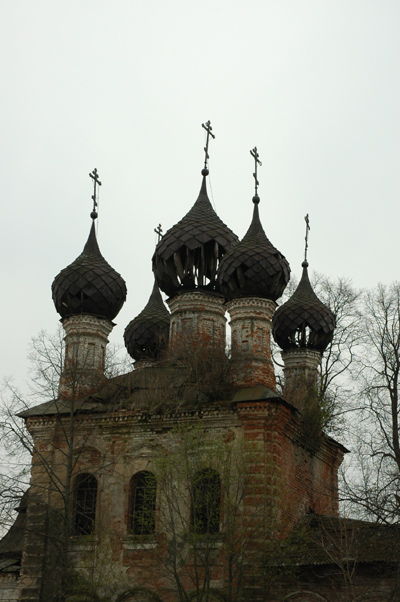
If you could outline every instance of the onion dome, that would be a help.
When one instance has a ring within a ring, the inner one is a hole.
[[[267,237],[260,221],[258,207],[260,200],[257,194],[253,197],[254,208],[252,222],[244,238],[223,257],[218,272],[218,281],[220,289],[227,299],[242,297],[258,297],[275,300],[281,296],[290,278],[290,268],[286,259],[272,244]]]
[[[151,359],[157,359],[168,344],[170,319],[170,315],[163,301],[156,282],[147,304],[140,314],[129,323],[125,330],[124,335],[125,345],[131,357],[136,360]]]
[[[217,271],[221,257],[237,243],[238,238],[220,219],[212,207],[208,197],[205,178],[208,173],[208,169],[202,169],[203,179],[201,189],[197,200],[190,211],[174,226],[166,233],[157,245],[152,261],[156,280],[161,290],[171,297],[183,290],[203,289],[215,291],[217,282]]]
[[[302,264],[303,270],[302,277],[296,290],[287,302],[277,309],[272,319],[272,333],[275,340],[282,350],[294,348],[307,348],[323,352],[331,341],[336,324],[335,316],[331,310],[319,300],[312,288],[308,275],[308,262],[304,260]]]
[[[89,236],[83,251],[76,260],[58,274],[55,278],[52,285],[52,296],[57,312],[63,317],[85,313],[108,319],[113,320],[120,310],[126,298],[127,290],[125,282],[121,276],[108,264],[101,254],[98,245],[93,221]]]

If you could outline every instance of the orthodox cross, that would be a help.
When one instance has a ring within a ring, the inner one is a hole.
[[[307,262],[307,258],[308,242],[308,234],[310,230],[309,219],[309,215],[307,214],[304,219],[305,219],[306,225],[305,247],[305,252],[304,261]]]
[[[253,174],[253,176],[255,180],[255,194],[257,197],[258,193],[258,190],[259,182],[257,178],[257,165],[262,166],[262,164],[260,160],[259,159],[259,155],[256,147],[254,147],[254,149],[250,151],[251,156],[254,158],[255,162],[255,171]]]
[[[160,223],[157,228],[154,229],[154,231],[158,236],[158,241],[159,243],[162,237],[162,228]]]
[[[98,204],[96,198],[96,185],[101,186],[101,182],[99,180],[97,169],[95,168],[89,175],[94,181],[94,193],[91,198],[92,198],[93,202],[93,210],[91,215],[92,219],[98,218],[97,217],[97,215],[96,208]]]
[[[209,158],[208,152],[209,138],[210,134],[212,138],[215,139],[215,135],[212,133],[212,129],[210,121],[208,121],[204,124],[202,124],[202,126],[206,131],[207,132],[206,145],[204,148],[205,154],[204,169],[207,169],[207,162]]]

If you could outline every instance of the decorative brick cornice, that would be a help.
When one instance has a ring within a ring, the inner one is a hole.
[[[301,369],[318,370],[322,358],[321,352],[312,349],[302,348],[293,348],[280,352],[285,365],[285,369]]]
[[[64,318],[61,321],[67,336],[76,334],[77,335],[99,336],[103,338],[107,338],[115,324],[106,318],[102,318],[89,314],[79,314]]]
[[[197,291],[191,291],[183,292],[167,300],[167,303],[171,311],[171,317],[176,313],[189,311],[192,312],[202,312],[213,313],[219,316],[224,316],[225,312],[225,308],[224,306],[225,300],[222,295],[215,293],[209,293],[199,290]]]
[[[227,302],[226,308],[230,315],[231,322],[237,319],[241,319],[249,317],[249,315],[253,316],[257,316],[258,319],[263,319],[270,321],[277,306],[275,302],[271,300],[257,297],[240,297]]]

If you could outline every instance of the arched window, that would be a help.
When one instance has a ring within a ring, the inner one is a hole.
[[[192,528],[193,532],[200,534],[214,534],[219,532],[220,520],[220,503],[221,487],[220,478],[217,472],[210,467],[196,473],[192,486]]]
[[[74,535],[87,535],[92,533],[94,528],[96,511],[97,489],[97,480],[92,474],[84,473],[77,476],[74,483],[73,528]]]
[[[155,531],[155,522],[156,494],[157,482],[154,474],[148,471],[142,471],[135,474],[131,480],[130,524],[131,532],[135,535],[152,535]]]

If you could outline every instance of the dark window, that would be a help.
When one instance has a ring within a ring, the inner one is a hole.
[[[209,468],[198,472],[195,476],[193,484],[192,515],[192,526],[193,532],[200,534],[214,534],[219,532],[220,516],[220,499],[221,489],[220,478],[218,474],[215,470]]]
[[[96,510],[97,488],[97,480],[93,475],[86,473],[77,476],[75,480],[74,491],[74,514],[73,533],[76,535],[87,535],[92,533],[94,528]]]
[[[131,481],[131,501],[130,524],[132,533],[136,535],[152,535],[155,531],[155,520],[156,498],[156,492],[157,484],[155,476],[150,471],[143,471],[134,475]]]

